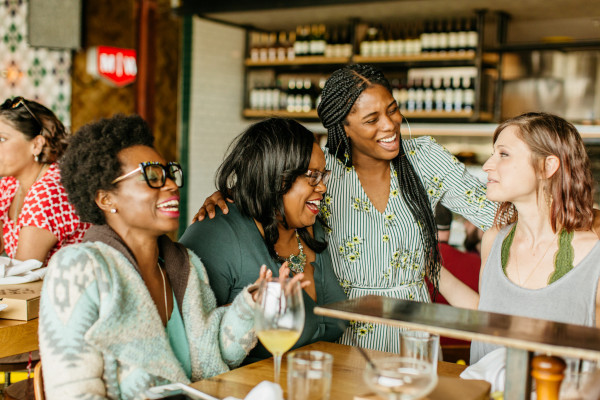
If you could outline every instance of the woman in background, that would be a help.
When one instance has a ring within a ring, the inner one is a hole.
[[[325,167],[325,158],[312,133],[296,121],[279,118],[271,118],[253,125],[237,138],[217,173],[216,181],[219,191],[234,200],[227,214],[218,213],[214,218],[192,224],[181,238],[180,242],[195,252],[204,263],[219,305],[230,304],[244,287],[259,278],[259,265],[264,264],[275,275],[285,260],[294,274],[303,273],[305,282],[310,282],[303,292],[306,315],[304,329],[294,348],[321,340],[334,341],[343,333],[342,325],[335,319],[314,315],[313,307],[347,299],[333,272],[323,224],[318,217],[319,210],[330,174]],[[250,354],[245,364],[272,356],[260,343]]]
[[[57,250],[66,245],[80,242],[89,225],[81,221],[68,201],[65,191],[60,182],[60,172],[57,162],[67,147],[67,133],[63,125],[51,111],[37,102],[27,100],[21,97],[5,100],[0,107],[0,177],[0,223],[2,230],[0,241],[0,250],[4,250],[8,256],[19,260],[36,259],[45,263]]]
[[[70,200],[83,220],[94,224],[87,232],[83,242],[60,250],[51,258],[41,297],[39,338],[46,399],[86,398],[137,399],[148,387],[175,382],[187,383],[222,373],[239,364],[256,342],[253,326],[254,304],[249,285],[234,299],[230,307],[217,307],[204,267],[196,256],[181,245],[171,241],[166,234],[177,229],[179,214],[179,189],[183,184],[183,173],[178,163],[168,162],[153,148],[153,138],[145,122],[138,116],[118,116],[83,126],[74,137],[61,162],[63,181]],[[269,277],[263,268],[257,280]]]
[[[441,292],[452,305],[489,311],[574,324],[599,327],[600,295],[598,288],[600,277],[600,241],[592,229],[594,217],[593,202],[593,180],[589,159],[580,135],[574,126],[558,116],[542,113],[528,113],[508,120],[499,125],[493,136],[493,154],[482,167],[488,173],[487,198],[501,203],[495,218],[494,227],[483,234],[482,246],[482,263],[478,295],[443,271],[441,282]],[[471,349],[471,363],[474,363],[499,346],[473,341]]]

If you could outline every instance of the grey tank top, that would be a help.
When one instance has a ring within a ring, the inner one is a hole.
[[[510,281],[502,269],[501,262],[501,247],[504,239],[510,231],[512,224],[501,229],[495,239],[486,263],[481,281],[480,292],[479,310],[549,320],[566,323],[589,326],[595,326],[595,308],[597,287],[600,274],[600,241],[598,241],[589,253],[570,271],[558,280],[543,288],[537,289],[529,289],[523,288]],[[475,363],[488,353],[501,346],[488,343],[472,341],[470,363]]]

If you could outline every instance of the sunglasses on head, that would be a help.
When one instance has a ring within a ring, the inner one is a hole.
[[[26,110],[37,123],[40,128],[40,134],[43,129],[43,125],[39,119],[28,106],[25,99],[19,96],[12,99],[8,99],[2,104],[1,109],[6,110],[18,109],[19,107],[23,106]]]
[[[133,175],[138,172],[142,172],[141,173],[149,187],[157,189],[162,188],[165,184],[167,178],[171,179],[180,189],[183,186],[184,182],[182,169],[179,163],[174,162],[170,162],[165,165],[163,165],[157,162],[144,162],[139,164],[139,167],[117,178],[110,183],[115,184]]]
[[[324,185],[328,185],[327,184],[331,175],[331,170],[320,171],[318,170],[309,169],[305,174],[309,179],[308,183],[312,186],[316,186],[322,181]]]

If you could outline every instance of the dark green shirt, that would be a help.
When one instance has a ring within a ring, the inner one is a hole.
[[[280,264],[271,258],[265,243],[253,219],[243,216],[234,204],[228,204],[229,213],[224,216],[219,209],[214,219],[206,219],[200,222],[196,222],[187,228],[180,242],[198,255],[206,268],[218,305],[230,304],[244,287],[255,282],[259,276],[260,266],[264,264],[277,276]],[[316,254],[316,259],[313,263],[315,286],[317,297],[316,302],[304,292],[303,294],[306,314],[304,329],[300,338],[293,349],[318,341],[335,341],[344,332],[337,319],[314,315],[314,307],[347,299],[334,274],[328,249],[322,252]],[[244,362],[248,363],[271,357],[270,353],[259,343],[250,353]],[[313,228],[316,239],[323,241],[325,236],[322,226],[317,222]]]

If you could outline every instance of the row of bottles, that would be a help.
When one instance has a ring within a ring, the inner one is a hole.
[[[297,57],[312,56],[339,57],[350,57],[352,53],[352,47],[350,37],[350,28],[346,26],[337,26],[327,27],[323,24],[299,25],[295,31],[288,32],[284,31],[278,32],[250,32],[249,38],[250,56],[251,61],[277,61],[292,60]]]
[[[316,108],[320,100],[320,94],[327,78],[324,76],[319,78],[317,82],[313,82],[314,78],[299,76],[293,76],[285,80],[278,79],[277,81],[267,85],[256,84],[250,91],[249,98],[249,103],[250,109],[257,110],[285,110],[291,112],[308,112]]]
[[[439,75],[433,76],[423,76],[410,78],[406,80],[398,79],[392,79],[393,96],[398,103],[402,112],[434,112],[438,113],[463,112],[472,112],[475,104],[475,78],[471,76],[447,75],[445,76]]]
[[[478,43],[477,22],[475,18],[463,19],[434,20],[421,23],[382,24],[369,26],[360,44],[360,55],[367,57],[395,56],[425,54],[459,54],[477,50]]]

